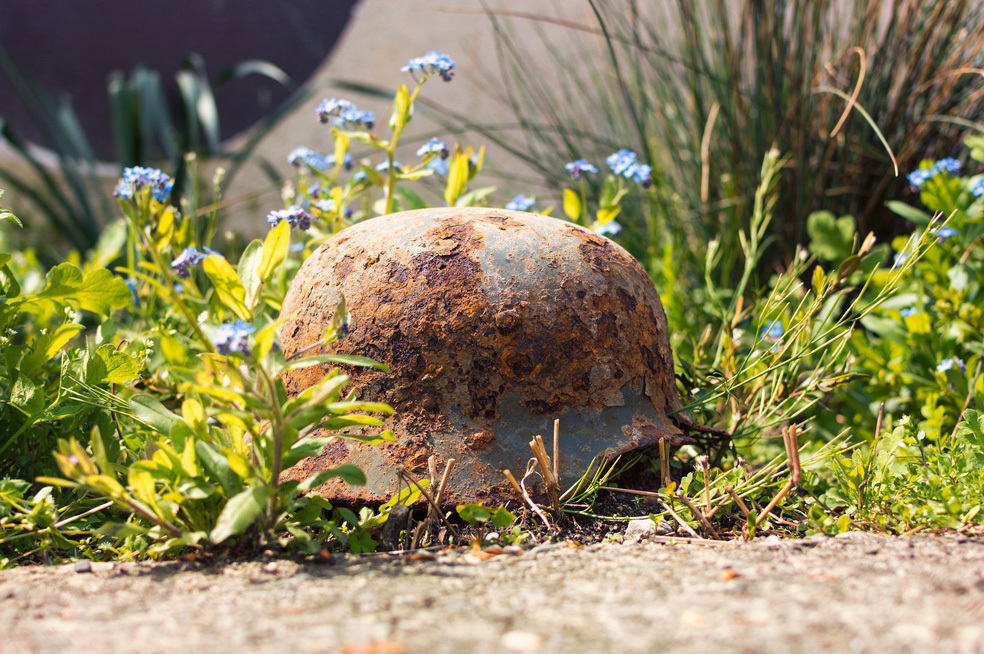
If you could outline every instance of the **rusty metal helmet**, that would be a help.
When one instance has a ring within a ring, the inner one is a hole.
[[[611,456],[668,439],[672,444],[687,440],[666,414],[680,407],[665,315],[656,290],[643,268],[618,244],[571,223],[531,213],[481,208],[416,210],[380,217],[349,227],[325,242],[302,266],[283,301],[280,337],[286,356],[318,341],[343,295],[351,317],[349,335],[332,345],[333,351],[366,356],[390,366],[391,372],[351,370],[351,384],[361,399],[386,402],[396,410],[386,423],[399,440],[378,446],[340,439],[287,472],[287,478],[303,479],[317,471],[349,461],[366,472],[367,485],[353,488],[334,481],[318,489],[335,500],[387,501],[396,489],[398,466],[426,471],[429,455],[436,455],[441,467],[448,458],[456,459],[444,497],[447,502],[500,502],[514,496],[502,470],[523,471],[531,454],[528,443],[535,434],[551,435],[554,418],[561,419],[559,474],[562,486],[578,480],[595,456]],[[283,376],[287,392],[294,395],[323,379],[324,367],[293,370]]]

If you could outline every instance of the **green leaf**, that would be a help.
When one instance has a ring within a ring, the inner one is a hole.
[[[501,507],[492,514],[492,524],[497,528],[503,528],[512,524],[517,518],[517,516],[509,511],[505,507]]]
[[[404,186],[399,186],[396,191],[400,195],[407,210],[414,210],[426,208],[427,204],[412,190]]]
[[[135,359],[123,352],[116,351],[113,345],[108,343],[99,347],[93,355],[87,361],[85,371],[85,380],[87,384],[95,385],[100,384],[121,384],[139,378],[140,374],[140,366]]]
[[[575,221],[579,220],[582,212],[582,205],[580,195],[575,191],[565,187],[563,195],[563,209],[568,218]]]
[[[468,182],[469,168],[469,160],[463,153],[456,153],[449,168],[447,185],[445,192],[445,199],[448,206],[455,206],[457,200],[465,190]]]
[[[302,493],[322,485],[331,479],[337,477],[349,484],[359,486],[365,485],[366,481],[364,473],[356,466],[350,464],[346,464],[336,468],[320,471],[310,476],[297,486],[297,492]]]
[[[209,535],[209,539],[216,544],[220,543],[232,536],[242,533],[250,526],[263,514],[267,501],[272,497],[274,492],[272,488],[265,485],[248,488],[228,500]]]
[[[103,316],[115,309],[125,308],[130,302],[131,296],[129,288],[123,279],[116,277],[108,270],[101,268],[91,270],[83,276],[82,272],[75,266],[66,262],[52,268],[47,274],[45,288],[33,298],[60,303],[77,304],[80,308]]]
[[[970,280],[968,272],[968,266],[961,264],[956,264],[946,272],[950,282],[950,288],[956,291],[962,291],[968,288]]]
[[[307,367],[324,363],[332,363],[364,367],[371,367],[384,372],[389,372],[390,368],[384,364],[376,362],[370,358],[356,355],[336,354],[334,355],[315,355],[301,358],[291,362],[285,366],[284,370],[289,370]]]
[[[809,215],[807,222],[807,230],[810,237],[809,250],[819,258],[830,261],[842,260],[851,255],[856,231],[854,216],[847,215],[836,218],[830,211],[817,211]]]
[[[918,226],[924,227],[929,225],[932,220],[931,215],[903,202],[897,201],[890,201],[886,203],[886,207],[893,212]]]
[[[401,84],[398,88],[394,100],[393,110],[390,118],[389,125],[392,131],[396,133],[402,130],[409,121],[412,115],[412,105],[410,101],[410,94],[408,88],[405,84]]]
[[[256,270],[257,275],[262,282],[269,281],[277,267],[285,258],[289,250],[291,225],[287,220],[282,220],[274,226],[266,236],[263,246],[262,258]]]
[[[479,524],[488,521],[492,516],[491,511],[480,504],[464,504],[456,506],[456,511],[461,518],[473,527]]]
[[[28,416],[34,416],[40,413],[44,408],[45,399],[43,388],[39,388],[26,374],[19,375],[10,392],[9,403],[22,411]]]
[[[235,314],[238,318],[248,321],[252,319],[252,313],[245,303],[245,290],[236,272],[228,262],[221,255],[209,255],[203,262],[203,269],[212,281],[219,299],[223,305]],[[282,225],[287,221],[281,221]]]
[[[155,398],[149,395],[135,395],[129,399],[129,405],[136,419],[164,435],[169,436],[173,425],[183,419],[170,411]]]
[[[247,246],[240,259],[237,268],[237,274],[244,288],[245,295],[250,309],[254,309],[254,299],[258,297],[257,290],[262,282],[257,273],[263,254],[263,243],[258,240],[254,240]]]
[[[53,359],[62,348],[77,334],[83,330],[83,326],[75,323],[67,323],[40,336],[30,345],[30,350],[21,363],[20,370],[23,374],[32,375],[45,363]]]

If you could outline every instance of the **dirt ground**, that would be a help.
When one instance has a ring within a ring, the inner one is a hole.
[[[951,536],[883,537],[852,533],[836,537],[817,536],[799,541],[762,540],[739,546],[714,547],[633,541],[577,547],[549,544],[480,561],[462,549],[414,561],[392,555],[338,556],[326,565],[270,561],[214,566],[184,563],[100,564],[18,568],[0,574],[0,652],[326,652],[388,654],[427,652],[784,652],[795,651],[878,652],[984,652],[984,538]]]

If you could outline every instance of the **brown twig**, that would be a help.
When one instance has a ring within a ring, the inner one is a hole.
[[[695,538],[700,539],[700,537],[693,528],[688,525],[672,508],[668,503],[664,506],[667,511],[681,527]]]
[[[682,502],[691,512],[694,517],[699,520],[704,527],[713,536],[715,540],[721,540],[720,536],[708,519],[689,501],[689,499],[682,495],[675,495],[675,498]]]
[[[450,534],[454,535],[456,543],[458,539],[457,530],[447,519],[442,510],[436,504],[432,496],[413,474],[408,471],[405,467],[399,466],[397,471],[399,476],[407,481],[408,485],[412,484],[417,487],[421,494],[429,504],[433,507],[435,512],[445,524]]]
[[[704,516],[708,518],[711,514],[711,498],[710,491],[709,468],[709,460],[707,455],[702,455],[697,457],[697,461],[702,470],[704,482],[705,500],[705,509]]]
[[[790,478],[756,519],[755,526],[757,528],[787,493],[801,481],[801,473],[797,435],[798,426],[794,423],[791,425],[783,428],[782,433],[787,454],[787,465],[790,471]]]
[[[666,488],[670,479],[669,460],[665,438],[660,438],[658,442],[658,446],[660,461],[660,482],[662,488]]]
[[[735,493],[733,485],[726,485],[725,490],[733,499],[745,518],[746,522],[749,520],[750,512],[744,501]]]
[[[504,469],[503,472],[507,479],[521,499],[525,498],[524,497],[524,493],[519,483],[509,469]]]
[[[544,446],[542,437],[537,434],[529,444],[533,452],[544,479],[552,511],[557,518],[560,514],[559,487],[551,471],[551,465],[550,458],[547,454]]]

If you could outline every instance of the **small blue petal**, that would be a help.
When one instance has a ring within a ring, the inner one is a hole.
[[[528,197],[523,194],[519,194],[507,203],[505,204],[504,208],[508,210],[521,211],[527,211],[532,207],[535,202],[535,197]]]

